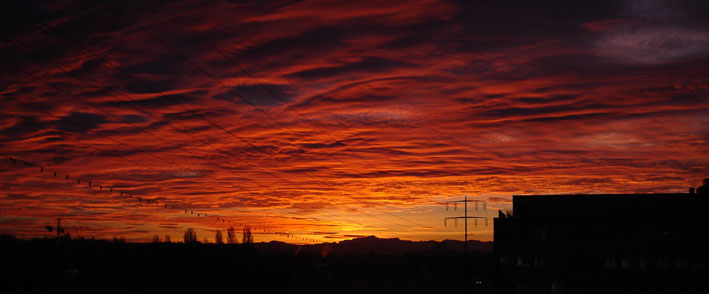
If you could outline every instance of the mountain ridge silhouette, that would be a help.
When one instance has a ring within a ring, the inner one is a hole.
[[[430,241],[416,241],[404,240],[397,238],[380,238],[372,235],[370,236],[356,238],[335,242],[331,242],[316,244],[300,245],[277,241],[254,243],[253,245],[257,248],[268,250],[285,251],[324,252],[338,254],[401,254],[413,252],[436,251],[464,251],[464,241],[454,240]],[[473,240],[468,240],[468,251],[473,252],[488,253],[492,252],[493,242],[489,242]]]

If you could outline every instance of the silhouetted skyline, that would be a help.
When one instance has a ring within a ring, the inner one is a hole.
[[[488,210],[476,213],[491,218],[511,208],[512,195],[584,193],[684,193],[709,175],[709,82],[706,75],[709,62],[709,6],[702,0],[514,1],[468,1],[420,0],[401,3],[382,1],[39,1],[0,0],[0,195],[0,232],[24,238],[51,236],[57,217],[72,236],[150,242],[154,235],[179,240],[188,226],[213,243],[217,230],[226,232],[232,221],[238,229],[252,225],[255,242],[274,240],[298,243],[329,242],[367,236],[413,240],[463,239],[461,226],[443,227],[443,218],[452,216],[442,204],[466,196],[486,202]],[[480,224],[470,227],[470,239],[492,241],[493,227]],[[9,158],[33,163],[29,166],[13,164]]]

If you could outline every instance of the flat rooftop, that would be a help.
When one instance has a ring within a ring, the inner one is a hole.
[[[555,195],[513,195],[513,215],[514,219],[549,218],[689,218],[709,218],[709,196],[685,193],[664,193],[662,194],[577,194]]]

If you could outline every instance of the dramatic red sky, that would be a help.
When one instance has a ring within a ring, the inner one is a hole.
[[[468,196],[487,202],[487,209],[474,215],[494,217],[498,209],[509,210],[512,194],[647,192],[685,192],[709,174],[709,5],[703,0],[525,1],[393,1],[33,1],[0,1],[0,156],[0,232],[29,238],[48,235],[44,228],[60,216],[72,235],[102,238],[122,236],[131,241],[148,241],[155,234],[170,234],[177,241],[187,227],[196,227],[200,241],[227,227],[213,216],[325,242],[366,235],[419,240],[462,239],[462,226],[443,227],[443,218],[460,215],[461,211],[446,211],[443,202]],[[492,227],[480,220],[470,235],[472,239],[491,240]],[[279,240],[303,242],[257,231],[256,241]],[[37,166],[13,165],[6,157],[29,161]],[[158,205],[135,201],[137,197],[159,200]],[[134,198],[120,197],[117,191],[133,192]],[[163,203],[179,206],[180,210],[164,209]]]

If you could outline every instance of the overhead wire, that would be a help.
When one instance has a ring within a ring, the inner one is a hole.
[[[34,109],[56,118],[61,120],[61,118],[39,108],[34,107],[21,101],[9,96],[2,94],[2,95],[11,100],[18,102],[26,107]],[[340,219],[343,221],[363,226],[367,226],[364,224],[338,215],[334,215],[324,212],[319,212],[323,215]],[[141,163],[129,159],[123,156],[116,155],[126,160],[142,166],[154,171],[161,172]],[[130,148],[131,147],[119,141],[112,139],[109,137],[102,137],[119,144]],[[250,181],[255,184],[260,186],[264,188],[269,188],[261,183],[255,181],[248,178],[243,178]],[[100,149],[81,143],[76,143],[86,147],[90,149],[100,150]],[[83,128],[83,127],[72,122],[67,122],[79,128]],[[171,163],[171,162],[156,156],[152,155],[154,157],[161,159],[166,162]],[[40,130],[43,127],[32,125]],[[20,121],[23,123],[30,124],[25,121]],[[71,95],[65,92],[64,95]],[[306,203],[302,206],[308,206]],[[40,77],[35,77],[38,79]],[[7,117],[11,117],[6,115],[5,115]]]
[[[43,27],[48,31],[76,47],[80,50],[89,53],[89,54],[130,78],[160,93],[161,91],[153,87],[148,83],[117,67],[113,66],[111,62],[106,60],[91,50],[82,46],[71,39],[56,31],[46,24],[40,21],[13,5],[9,4],[12,8],[29,18],[34,22]],[[263,153],[268,154],[268,152],[257,146],[238,136],[201,115],[197,115],[199,117],[221,130],[237,138],[254,147]],[[337,187],[323,181],[318,177],[313,176],[306,172],[302,172],[307,176],[312,178],[324,185],[331,188],[337,189]],[[410,227],[410,226],[383,219],[375,215],[371,215],[364,213],[364,214],[382,221],[405,227]],[[197,68],[202,68],[193,63],[185,56],[181,54],[175,49],[165,43],[166,47],[174,49],[175,53],[180,55],[186,60]],[[372,204],[347,194],[349,193],[344,193],[342,194],[356,201],[366,205]],[[391,213],[384,211],[383,213],[387,215],[411,222],[411,221]],[[212,76],[203,69],[200,71],[220,82],[217,78]],[[416,225],[424,227],[428,227],[428,226],[412,222]],[[157,36],[150,34],[160,40]],[[185,106],[179,103],[183,108]],[[146,28],[145,32],[149,32]],[[8,3],[6,0],[2,1]]]
[[[34,79],[39,80],[61,92],[68,97],[74,98],[87,105],[108,115],[125,122],[131,125],[137,129],[141,129],[140,128],[118,116],[114,115],[108,111],[100,108],[93,104],[63,89],[41,77],[33,74],[25,70],[15,67],[18,72],[23,72],[34,77]],[[240,158],[236,159],[255,169],[270,175],[282,181],[293,184],[293,183],[286,179],[271,172],[254,165]],[[200,159],[209,163],[230,173],[231,171],[221,166],[221,163],[212,162],[202,157]],[[160,137],[158,135],[152,134],[152,136],[160,138],[162,142],[183,150],[189,152],[180,146],[175,145]],[[267,189],[270,188],[249,178],[243,177],[241,178],[256,184]],[[354,222],[337,215],[330,215],[330,216],[344,220],[348,222],[363,225],[362,223]],[[124,146],[131,147],[117,140],[109,139]],[[161,158],[159,159],[166,162],[169,164],[174,165],[176,164]],[[11,97],[10,99],[25,105],[24,103]],[[304,206],[310,206],[306,203],[300,203]],[[50,113],[40,110],[43,112],[56,117]],[[0,35],[0,38],[6,39],[4,36]],[[160,158],[153,155],[150,156]],[[329,214],[323,213],[327,216]]]
[[[208,38],[188,24],[176,13],[166,5],[157,0],[153,0],[159,7],[166,11],[183,26],[203,41],[232,65],[236,67],[240,71],[256,82],[255,84],[267,92],[273,97],[277,98],[282,103],[288,103],[288,101],[276,92],[260,83],[253,74],[241,66],[231,57],[221,49],[213,42]],[[341,140],[334,136],[318,123],[310,119],[305,115],[296,109],[290,107],[285,110],[295,112],[298,117],[312,126],[320,132],[336,142]],[[379,172],[384,172],[366,158],[354,152],[348,152],[363,162],[369,167],[374,169]],[[346,164],[336,157],[332,157],[343,166],[360,174],[365,173]],[[241,40],[241,42],[246,43],[246,40],[242,38],[237,34],[231,34]],[[254,52],[262,60],[267,62],[264,57]],[[115,7],[104,0],[101,0],[104,4]],[[326,153],[326,155],[333,155],[335,151]],[[286,80],[287,83],[292,87],[294,86]],[[396,183],[401,183],[401,181],[392,181]],[[251,105],[257,108],[259,106]],[[427,201],[426,203],[431,203],[431,201]],[[438,202],[433,203],[440,204]]]
[[[128,16],[120,9],[108,2],[102,1],[103,3],[117,11],[121,16],[129,21],[133,25],[139,28],[140,30],[154,39],[187,62],[191,66],[195,68],[204,75],[222,85],[226,86],[221,80],[183,54],[174,47],[170,45],[164,40],[150,31],[139,23]],[[263,114],[269,119],[275,122],[282,127],[295,133],[292,129],[247,98],[241,97],[248,104],[253,107],[259,112]],[[382,213],[401,220],[412,223],[415,225],[423,227],[430,227],[382,210],[380,210]],[[232,136],[243,141],[244,139],[236,135],[227,129],[213,122],[208,120],[210,124]],[[329,187],[337,188],[323,181],[325,180],[310,173],[303,171],[302,174],[317,180]],[[342,194],[364,205],[371,205],[371,203],[345,193]],[[273,154],[253,144],[248,144],[265,154],[269,155]],[[186,24],[173,13],[172,15],[178,19],[181,23],[200,36],[202,36]],[[207,39],[203,37],[201,38],[208,42],[210,46],[217,49],[219,53],[225,56],[223,52],[217,48]],[[353,169],[338,159],[333,158],[346,168]],[[159,92],[159,90],[149,85],[151,88]],[[373,206],[374,209],[379,210],[376,206]],[[284,99],[279,100],[286,102]],[[178,102],[181,106],[185,106]],[[251,74],[247,74],[252,77]]]
[[[131,198],[136,197],[136,199],[145,199],[140,197],[138,193],[136,193],[131,190],[124,190],[122,191],[116,190],[122,197],[124,193]],[[124,160],[129,161],[137,165],[139,165],[159,173],[160,171],[139,162],[130,159],[124,156],[116,155]],[[185,214],[189,211],[194,214],[195,209],[188,206],[178,205],[171,204],[172,209],[185,210]],[[165,203],[165,196],[159,196],[152,199],[146,199],[149,203],[153,201],[157,202],[161,201]],[[101,149],[79,142],[75,142],[75,144],[81,145],[87,148],[102,151]],[[71,179],[72,181],[78,179],[79,184],[82,181],[76,177],[65,174],[66,181],[67,180]],[[42,127],[25,121],[20,121],[20,122],[34,127],[38,129],[42,129]],[[26,104],[14,98],[1,94],[10,100],[16,101],[26,106]],[[95,181],[84,180],[84,182],[93,183],[100,186],[102,186]],[[113,192],[113,187],[109,186],[105,187],[110,190],[108,191]],[[0,113],[0,115],[4,116],[8,118],[14,118],[10,116]],[[168,199],[167,203],[173,203],[177,201]],[[70,121],[69,123],[78,127],[82,127]],[[58,118],[58,117],[47,112],[48,115]],[[42,171],[44,171],[45,167],[41,167]],[[201,215],[198,211],[197,216]],[[55,172],[54,176],[56,177],[57,173]],[[315,220],[320,221],[319,219],[315,218]],[[50,168],[45,170],[50,171]],[[351,221],[344,219],[346,221],[353,222]],[[262,184],[254,182],[259,185]],[[235,216],[228,216],[233,218]]]
[[[223,86],[227,86],[221,80],[180,52],[175,47],[170,45],[160,37],[152,33],[138,22],[134,20],[124,13],[118,8],[109,2],[102,0],[103,3],[111,7],[132,24],[167,48],[174,53],[179,56],[189,64],[205,75]],[[155,1],[158,5],[165,9],[184,26],[198,36],[221,55],[231,61],[227,55],[205,37],[188,25],[173,12],[159,2]],[[271,120],[275,122],[280,126],[294,133],[297,133],[288,126],[273,116],[248,98],[241,97],[241,99]],[[427,226],[391,213],[380,210],[382,213],[401,220],[412,223],[418,226],[427,227]],[[344,167],[352,170],[363,175],[363,172],[354,169],[337,158],[332,157]],[[372,204],[350,195],[345,195],[364,205]],[[311,175],[306,172],[301,172],[306,176],[323,180],[322,178]],[[231,135],[234,135],[225,128],[217,127]],[[273,155],[260,148],[257,149],[268,155]],[[284,103],[288,102],[278,96],[274,96]],[[255,79],[251,74],[240,69],[253,79]],[[329,136],[337,141],[337,139],[325,132]],[[379,210],[375,205],[374,209]],[[313,125],[318,129],[320,127]]]
[[[156,200],[156,206],[153,206],[150,199],[145,199],[146,201],[136,195],[133,197],[132,192],[129,198],[138,199],[140,204],[146,204],[154,208],[161,208],[173,211],[180,211],[186,208],[182,206],[168,205],[163,202],[164,206],[160,206]],[[18,162],[22,164],[26,167],[40,167],[40,172],[53,172],[55,179],[59,174],[59,172],[53,169],[46,168],[26,161],[11,157],[6,157],[6,160],[16,166]],[[90,189],[94,192],[103,192],[111,194],[116,193],[123,195],[124,191],[116,190],[114,193],[113,189],[103,189],[104,186],[95,181],[95,185],[91,185],[92,181],[84,181],[89,183],[88,187],[83,185],[80,187]],[[294,233],[274,231],[265,226],[257,225],[258,226],[246,225],[244,222],[245,225],[261,231],[268,234],[283,235],[299,235]],[[233,216],[224,216],[212,213],[204,213],[197,211],[196,216],[197,218],[202,217],[216,217],[217,221],[216,223],[219,224],[218,219],[223,218],[221,220],[233,218]],[[184,214],[195,216],[195,210],[188,209],[186,209]],[[237,225],[237,222],[231,220],[227,221],[232,225]],[[73,180],[79,178],[71,178],[67,177],[73,184]],[[315,241],[314,239],[302,238],[300,239]],[[102,188],[98,190],[94,189],[98,186]],[[76,183],[80,185],[80,178]],[[124,197],[119,199],[128,199]],[[191,212],[187,214],[188,210]],[[147,207],[145,206],[139,206],[140,207]]]

